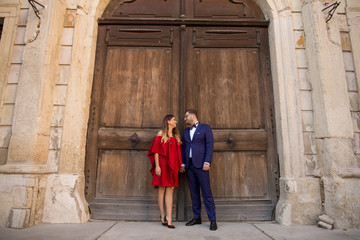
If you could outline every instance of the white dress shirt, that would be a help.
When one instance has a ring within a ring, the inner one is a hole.
[[[196,130],[196,129],[194,126],[191,130],[190,128],[190,137],[191,141],[192,141],[194,134]],[[190,150],[189,157],[192,158],[192,148],[190,148]],[[198,123],[200,122],[196,122],[195,124],[197,128],[198,127]]]

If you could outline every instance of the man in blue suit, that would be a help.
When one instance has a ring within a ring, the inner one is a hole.
[[[205,207],[210,223],[210,230],[214,231],[217,229],[215,209],[215,205],[211,190],[209,172],[212,160],[213,146],[213,136],[211,128],[209,125],[199,123],[197,117],[197,111],[193,109],[190,109],[186,111],[184,120],[189,127],[185,129],[183,133],[182,146],[183,164],[181,168],[181,173],[186,171],[191,195],[194,218],[185,225],[188,226],[192,226],[196,224],[201,224],[201,209],[200,188],[202,193]]]

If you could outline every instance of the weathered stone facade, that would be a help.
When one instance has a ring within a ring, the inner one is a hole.
[[[0,113],[0,225],[18,228],[30,226],[41,222],[58,223],[81,223],[89,220],[89,212],[84,195],[85,181],[84,172],[86,135],[94,68],[98,20],[110,0],[39,0],[46,8],[40,8],[41,18],[39,20],[26,0],[2,0],[0,4],[0,17],[4,18],[4,26],[0,46],[0,94],[1,98]],[[323,213],[333,218],[337,228],[360,228],[360,114],[359,103],[360,67],[360,2],[356,0],[342,0],[332,19],[326,24],[326,12],[321,11],[329,1],[317,0],[256,0],[269,21],[269,38],[276,117],[276,132],[280,169],[280,197],[276,210],[276,220],[281,224],[315,224],[317,216]]]

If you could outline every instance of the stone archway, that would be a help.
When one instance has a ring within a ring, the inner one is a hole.
[[[276,220],[283,224],[290,224],[294,221],[292,215],[296,208],[294,204],[299,189],[303,189],[305,185],[309,183],[302,180],[302,169],[301,171],[303,152],[301,122],[299,118],[299,96],[297,84],[294,41],[291,23],[292,23],[290,7],[288,1],[272,0],[263,1],[257,0],[256,1],[270,21],[269,32],[269,37],[272,77],[274,87],[275,115],[277,123],[276,135],[278,146],[280,169],[280,199],[277,207]],[[91,2],[85,1],[80,2],[78,6],[74,39],[72,66],[70,73],[69,88],[67,99],[68,104],[65,111],[64,133],[62,142],[64,146],[62,150],[61,163],[66,168],[75,164],[78,174],[84,173],[84,153],[86,142],[86,130],[89,112],[91,88],[93,76],[96,46],[97,26],[97,20],[100,16],[109,2],[109,0]],[[82,130],[79,132],[73,132],[74,127]],[[88,205],[84,199],[82,205]],[[319,183],[309,182],[314,186]],[[82,221],[87,220],[83,217]]]

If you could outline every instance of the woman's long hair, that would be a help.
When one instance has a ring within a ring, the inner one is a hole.
[[[176,116],[172,115],[167,115],[163,118],[162,123],[161,134],[162,138],[161,142],[166,143],[168,141],[169,137],[168,133],[169,129],[168,122],[169,121]],[[172,129],[172,133],[173,135],[176,139],[179,144],[183,143],[181,141],[180,133],[177,129],[176,127]]]

